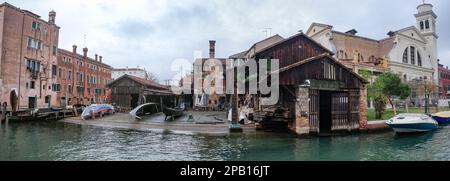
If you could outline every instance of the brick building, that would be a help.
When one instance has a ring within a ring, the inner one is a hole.
[[[20,9],[7,3],[4,3],[0,5],[0,72],[0,92],[1,102],[7,102],[10,106],[10,91],[15,90],[19,96],[18,99],[18,105],[19,109],[24,109],[57,105],[56,92],[51,89],[51,86],[57,82],[56,77],[52,76],[51,68],[57,61],[57,54],[59,34],[60,27],[55,24],[56,13],[52,10],[49,14],[48,21],[41,19],[40,16],[26,10]]]
[[[83,48],[83,54],[78,54],[76,45],[74,45],[72,51],[68,51],[63,49],[58,49],[58,64],[53,67],[52,75],[56,76],[58,81],[54,86],[58,93],[57,98],[61,106],[79,104],[84,104],[86,105],[94,103],[101,103],[110,102],[111,95],[110,91],[107,87],[111,80],[111,73],[113,69],[111,66],[103,63],[103,57],[96,54],[94,59],[87,56],[88,48]]]
[[[439,94],[440,98],[445,99],[449,99],[450,97],[450,71],[448,68],[448,66],[444,67],[444,65],[440,64],[439,64],[439,82],[440,92]]]
[[[197,73],[194,73],[194,83],[197,85],[201,85],[202,90],[195,90],[199,92],[203,92],[203,94],[195,94],[194,90],[194,107],[206,107],[210,109],[222,108],[226,105],[228,101],[227,96],[225,93],[225,89],[226,83],[225,79],[222,79],[222,86],[216,85],[218,82],[214,81],[217,79],[215,79],[210,82],[204,81],[209,77],[213,77],[213,73],[217,71],[215,66],[211,66],[210,70],[206,70],[205,66],[207,66],[206,64],[217,61],[222,65],[223,75],[225,78],[226,62],[227,58],[215,58],[215,47],[216,41],[212,40],[209,43],[209,58],[202,58],[196,59],[196,63],[201,62],[200,66],[196,67],[194,63],[194,70],[199,70],[196,72],[201,72],[201,75]],[[222,89],[222,94],[218,89]],[[209,88],[206,84],[210,85]],[[205,91],[209,91],[209,95],[207,92]]]

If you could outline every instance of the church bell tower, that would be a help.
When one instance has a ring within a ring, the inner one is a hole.
[[[430,61],[435,72],[433,76],[435,83],[438,83],[439,76],[438,72],[437,41],[438,38],[436,24],[437,15],[434,13],[432,4],[426,3],[425,2],[417,7],[417,14],[414,15],[416,19],[417,24],[417,28],[424,37],[426,38],[427,42],[426,50],[423,52],[426,52],[426,56],[425,60],[429,60]]]

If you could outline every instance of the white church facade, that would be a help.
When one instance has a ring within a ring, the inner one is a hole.
[[[355,29],[345,32],[341,32],[333,30],[333,26],[324,24],[314,23],[311,25],[306,34],[330,50],[335,53],[335,58],[351,69],[358,73],[365,71],[370,72],[373,77],[385,71],[390,71],[399,74],[404,81],[419,80],[426,80],[435,82],[437,85],[439,78],[438,69],[437,42],[438,36],[436,32],[436,22],[437,16],[433,11],[433,5],[424,3],[418,6],[415,16],[417,22],[416,26],[407,27],[397,31],[390,31],[387,38],[379,40],[358,36]]]

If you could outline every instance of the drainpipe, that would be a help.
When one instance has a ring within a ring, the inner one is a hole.
[[[19,69],[18,76],[19,76],[18,93],[17,98],[18,96],[18,102],[17,107],[20,108],[21,92],[21,78],[22,62],[23,61],[22,58],[23,40],[24,31],[25,19],[25,14],[21,14],[23,15],[22,24],[21,40],[20,47],[20,52]]]

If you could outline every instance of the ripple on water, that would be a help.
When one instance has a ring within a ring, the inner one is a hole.
[[[234,134],[226,136],[210,136],[191,134],[174,134],[168,131],[138,131],[114,128],[105,128],[75,125],[63,123],[29,123],[25,124],[12,124],[0,127],[0,160],[151,160],[237,160],[278,160],[282,161],[303,160],[433,160],[450,160],[450,142],[448,138],[450,131],[448,126],[433,132],[422,134],[398,136],[393,133],[369,134],[327,138],[299,138],[291,134],[283,133],[270,133]]]

